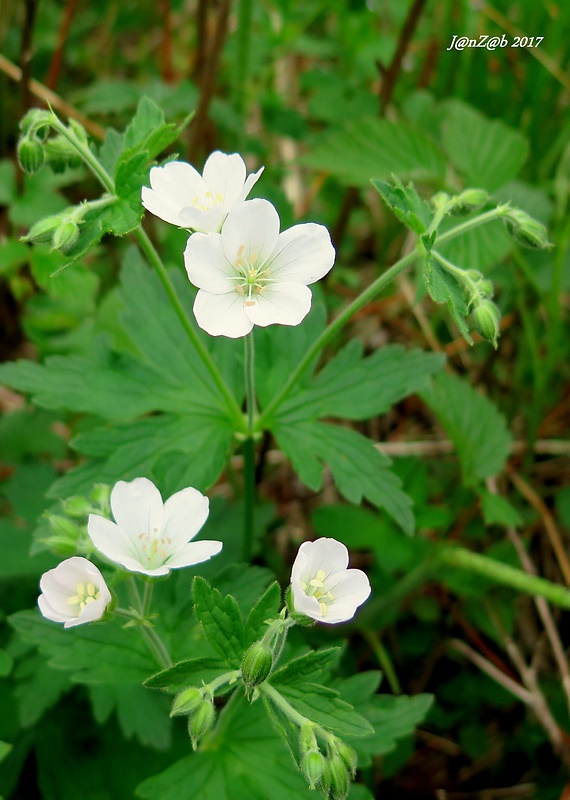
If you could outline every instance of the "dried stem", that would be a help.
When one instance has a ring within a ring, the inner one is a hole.
[[[67,0],[63,14],[63,16],[58,34],[58,40],[56,48],[53,54],[45,81],[46,86],[53,90],[56,87],[59,77],[63,60],[63,56],[69,33],[74,16],[77,9],[78,0]]]
[[[22,30],[21,43],[20,65],[21,85],[20,84],[21,93],[22,112],[25,114],[31,105],[31,97],[32,93],[30,88],[31,74],[31,61],[33,53],[32,44],[34,24],[37,11],[38,0],[25,0],[24,7],[24,21]]]

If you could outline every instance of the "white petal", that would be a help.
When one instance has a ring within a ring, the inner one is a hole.
[[[168,163],[162,167],[154,167],[150,172],[150,181],[152,189],[159,194],[169,198],[181,208],[187,206],[204,202],[207,188],[201,175],[187,162],[174,161]]]
[[[45,594],[43,594],[38,597],[38,606],[41,613],[45,618],[55,622],[64,622],[70,619],[72,616],[69,611],[69,605],[67,605],[67,613],[64,613],[54,607],[49,601]]]
[[[141,195],[142,205],[153,214],[168,223],[182,227],[183,225],[179,218],[180,205],[170,198],[160,194],[147,187],[143,187]]]
[[[206,233],[211,232],[218,232],[221,228],[229,210],[226,205],[220,205],[213,208],[203,210],[188,206],[181,209],[178,215],[178,226],[185,227],[200,232]]]
[[[215,336],[222,335],[231,338],[238,338],[250,332],[253,327],[253,323],[245,313],[243,297],[233,291],[226,294],[212,294],[200,289],[195,300],[193,310],[199,326],[209,334]]]
[[[307,223],[294,226],[279,235],[274,252],[271,256],[267,265],[270,271],[270,276],[285,281],[295,281],[306,285],[315,282],[328,273],[334,264],[335,254],[328,230],[324,226],[312,223]]]
[[[242,190],[236,202],[242,202],[246,199],[250,192],[253,187],[258,180],[264,170],[264,167],[261,167],[257,172],[249,175],[246,180]]]
[[[303,589],[302,584],[294,579],[291,583],[294,609],[298,612],[306,615],[318,621],[322,621],[323,615],[319,601],[313,596],[308,596]]]
[[[167,562],[168,568],[179,568],[201,563],[218,554],[222,548],[222,542],[210,540],[202,540],[195,542],[190,542],[179,549]]]
[[[324,571],[325,577],[324,582],[327,583],[327,577],[332,574],[346,569],[348,565],[349,557],[348,551],[345,545],[335,539],[323,537],[311,542],[304,542],[300,548],[306,556],[309,565],[308,570],[312,578],[320,570]]]
[[[189,238],[184,253],[184,260],[186,269],[190,282],[197,287],[213,294],[224,294],[234,290],[235,282],[229,279],[235,275],[236,271],[225,256],[221,235],[217,233],[194,233]]]
[[[164,505],[164,536],[172,538],[172,550],[188,542],[195,537],[204,524],[209,514],[209,499],[197,490],[191,487],[187,487],[171,496]],[[171,559],[167,562],[171,565]]]
[[[275,208],[269,201],[261,199],[253,199],[242,203],[230,211],[222,229],[222,234],[225,252],[229,261],[234,264],[240,259],[244,262],[253,265],[260,266],[270,257],[275,248],[279,233],[279,217]]]
[[[252,297],[251,305],[244,304],[246,314],[254,324],[264,327],[273,324],[298,325],[310,311],[312,296],[311,290],[301,283],[277,283],[269,285],[260,293]]]
[[[334,595],[334,600],[327,605],[327,613],[323,621],[334,623],[349,620],[354,616],[356,609],[366,601],[370,594],[371,588],[367,576],[359,569],[349,569],[332,576],[326,583],[326,588]]]
[[[111,560],[130,569],[125,562],[126,559],[130,563],[139,561],[137,541],[126,534],[124,530],[113,522],[99,515],[90,514],[88,520],[88,534],[96,549]]]
[[[235,153],[228,155],[216,150],[207,160],[203,172],[203,178],[211,195],[212,203],[232,206],[238,199],[243,188],[246,177],[246,166],[240,155]]]
[[[134,541],[138,541],[140,534],[158,532],[162,529],[163,513],[163,507],[162,498],[158,489],[149,479],[140,477],[130,482],[120,481],[115,485],[111,493],[111,507],[115,521],[125,534]]]

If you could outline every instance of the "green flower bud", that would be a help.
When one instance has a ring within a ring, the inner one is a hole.
[[[321,779],[325,765],[325,758],[321,752],[317,750],[312,750],[304,754],[301,758],[301,771],[307,782],[310,789],[314,789],[316,785]]]
[[[479,282],[478,287],[481,297],[492,297],[494,293],[494,287],[492,281],[484,279]]]
[[[508,213],[504,217],[507,228],[509,232],[517,242],[523,246],[535,249],[544,249],[553,246],[548,240],[547,233],[545,226],[520,209],[509,209]]]
[[[77,519],[85,519],[91,511],[91,504],[85,497],[79,496],[74,496],[63,501],[62,506],[63,504],[64,513],[68,516]]]
[[[47,517],[49,525],[54,535],[61,537],[66,540],[75,545],[79,538],[81,533],[80,529],[76,523],[63,516],[48,514]]]
[[[261,641],[257,641],[251,646],[246,653],[242,661],[241,668],[243,681],[248,690],[262,683],[268,676],[273,665],[273,655],[270,647]]]
[[[51,551],[59,556],[66,558],[76,555],[77,551],[77,546],[69,541],[66,537],[62,537],[55,535],[41,539],[42,543],[46,545]]]
[[[336,751],[346,766],[353,779],[355,777],[357,766],[357,755],[354,749],[341,740],[337,740],[335,744]]]
[[[61,224],[61,217],[58,215],[53,215],[42,219],[33,225],[26,236],[21,237],[21,241],[27,242],[38,243],[52,241],[54,233]]]
[[[497,349],[497,341],[500,331],[499,326],[500,316],[500,312],[498,308],[491,300],[483,299],[476,307],[473,313],[474,323],[478,331],[487,339],[492,342],[493,346]]]
[[[190,714],[197,709],[202,702],[203,698],[203,693],[198,687],[189,687],[178,694],[175,698],[172,705],[170,716]]]
[[[44,140],[48,136],[49,130],[54,118],[53,112],[43,109],[33,108],[28,111],[20,121],[19,126],[24,136],[28,136],[34,133]]]
[[[476,210],[485,205],[489,199],[489,195],[485,190],[479,189],[466,189],[454,198],[455,202],[451,210],[454,215],[464,215]]]
[[[431,202],[435,209],[439,210],[443,208],[448,205],[451,199],[450,195],[444,192],[439,192],[431,198]]]
[[[91,492],[90,497],[94,505],[99,508],[104,515],[108,516],[110,512],[110,501],[111,487],[106,484],[95,484]]]
[[[315,731],[316,725],[310,722],[305,722],[300,729],[300,733],[299,746],[301,754],[304,754],[314,750],[318,750],[318,746]]]
[[[188,722],[188,730],[192,743],[193,750],[196,750],[200,739],[213,727],[215,721],[216,713],[212,700],[204,698],[201,703],[189,717]]]
[[[327,760],[327,765],[328,779],[330,782],[330,790],[333,800],[345,800],[348,794],[350,783],[348,772],[345,764],[342,758],[337,753],[333,753]]]
[[[17,155],[21,167],[27,174],[34,174],[43,166],[45,159],[44,150],[40,141],[35,138],[27,137],[20,140],[17,149]]]
[[[79,236],[79,227],[73,220],[69,219],[60,224],[60,225],[55,231],[53,237],[53,249],[57,250],[68,251],[76,242]]]

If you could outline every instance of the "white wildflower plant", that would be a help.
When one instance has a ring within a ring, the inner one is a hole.
[[[101,619],[112,600],[112,596],[100,571],[94,564],[82,557],[75,556],[65,560],[56,567],[43,574],[40,583],[41,594],[38,599],[39,610],[44,617],[54,622],[63,623],[65,628],[72,627]]]
[[[370,595],[371,589],[366,573],[358,569],[348,569],[349,555],[345,545],[333,538],[321,538],[311,542],[304,542],[300,547],[292,568],[291,587],[294,607],[296,612],[301,613],[319,622],[330,624],[342,623],[353,618],[357,608],[365,602]]]
[[[163,220],[177,226],[201,232],[219,231],[231,209],[245,200],[263,171],[264,167],[246,177],[246,166],[240,154],[226,154],[216,150],[207,158],[202,175],[190,164],[180,161],[172,161],[161,167],[153,167],[150,171],[150,187],[142,187],[142,204],[149,211]]]
[[[189,279],[199,290],[194,303],[194,313],[199,326],[211,335],[237,338],[247,335],[256,324],[262,327],[274,324],[297,326],[311,309],[312,294],[308,286],[326,275],[333,266],[335,255],[328,230],[324,226],[313,223],[298,224],[280,233],[280,218],[275,208],[268,200],[254,199],[243,203],[230,212],[220,233],[194,234],[189,238],[183,257]]]
[[[88,534],[95,547],[110,560],[119,564],[131,571],[153,576],[167,575],[171,569],[186,567],[206,561],[220,552],[222,548],[222,542],[209,540],[191,541],[204,525],[209,513],[209,499],[191,486],[174,494],[164,503],[157,487],[148,478],[140,477],[130,482],[120,481],[113,488],[110,499],[114,522],[96,514],[90,514],[88,521]]]

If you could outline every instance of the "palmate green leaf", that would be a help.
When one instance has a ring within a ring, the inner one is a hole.
[[[282,424],[281,421],[273,426],[273,432],[281,448],[293,465],[302,481],[315,491],[321,487],[323,468],[325,464],[330,468],[339,490],[350,502],[359,504],[364,498],[375,505],[384,509],[400,526],[407,533],[413,533],[414,519],[411,509],[412,501],[402,489],[400,480],[389,468],[390,460],[377,449],[370,440],[355,431],[321,422],[307,420],[302,422]]]
[[[428,255],[424,262],[424,269],[423,273],[424,281],[430,296],[435,303],[446,303],[451,314],[461,333],[469,344],[473,343],[467,324],[465,320],[468,313],[464,290],[455,277],[444,269],[439,263]]]
[[[434,697],[429,694],[422,694],[414,696],[403,695],[399,696],[381,694],[375,696],[368,707],[362,710],[374,728],[374,734],[365,739],[351,741],[359,756],[359,766],[366,766],[371,760],[364,755],[382,755],[394,749],[398,741],[412,734],[416,726],[422,723],[433,703]]]
[[[394,185],[378,179],[371,179],[372,184],[388,206],[401,221],[416,234],[421,235],[427,230],[432,216],[428,203],[419,196],[411,182],[406,188],[397,177],[393,176]]]
[[[341,647],[332,647],[311,651],[293,659],[282,667],[274,672],[271,677],[271,683],[277,687],[281,685],[294,685],[300,682],[312,681],[320,677],[325,672],[332,670],[338,663],[341,653]]]
[[[324,170],[346,184],[367,187],[371,178],[389,178],[393,173],[406,177],[424,180],[442,179],[445,174],[445,159],[439,149],[423,131],[402,123],[393,123],[371,117],[351,121],[339,130],[326,134],[311,147],[302,161],[314,170]]]
[[[442,369],[445,359],[442,355],[415,350],[407,351],[399,345],[388,345],[363,358],[363,345],[357,340],[353,340],[331,359],[308,386],[302,389],[282,405],[278,413],[278,424],[282,425],[319,417],[334,417],[359,420],[386,413],[393,405],[411,394],[418,392],[427,385],[430,376]]]
[[[193,584],[193,592],[196,615],[202,625],[206,637],[211,645],[226,662],[231,667],[235,669],[239,668],[245,648],[243,623],[237,603],[232,595],[223,596],[218,589],[212,588],[201,576],[195,576]]]
[[[266,620],[277,617],[280,609],[281,599],[281,588],[275,580],[268,588],[251,610],[247,618],[244,631],[244,644],[246,648],[262,637],[267,629]]]
[[[432,386],[422,392],[422,397],[432,409],[454,443],[461,465],[464,485],[472,486],[483,480],[496,474],[502,470],[509,453],[511,438],[504,418],[491,401],[466,382],[455,376],[446,373],[442,373],[433,379]]]
[[[488,119],[478,111],[459,100],[454,99],[445,104],[446,117],[442,129],[443,144],[447,154],[454,165],[464,176],[468,185],[480,187],[492,192],[515,178],[527,158],[529,149],[527,139],[519,132],[507,126],[501,121]]]
[[[218,724],[212,733],[206,736],[198,751],[181,759],[164,771],[144,781],[137,787],[136,796],[142,800],[189,800],[193,798],[204,800],[237,800],[241,798],[255,800],[314,800],[315,793],[310,791],[278,734],[272,729],[261,703],[248,704],[241,694],[237,694],[221,713]]]
[[[208,683],[214,678],[228,669],[225,660],[208,657],[202,657],[182,661],[167,669],[161,671],[151,676],[144,681],[144,685],[150,688],[168,688],[173,691],[177,691],[186,686]]]
[[[341,699],[335,690],[313,683],[298,683],[294,685],[279,685],[279,691],[299,713],[335,732],[342,737],[358,738],[370,736],[375,730],[365,717],[355,711],[352,705]]]
[[[165,695],[152,692],[139,685],[112,685],[90,685],[89,690],[95,718],[100,724],[108,718],[112,711],[116,712],[119,724],[126,739],[130,739],[134,736],[144,745],[160,750],[165,750],[171,745],[172,724],[169,715],[169,700]]]

